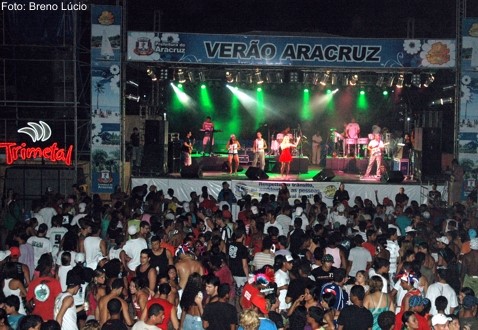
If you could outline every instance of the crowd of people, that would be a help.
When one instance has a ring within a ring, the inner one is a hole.
[[[191,191],[189,200],[180,201],[172,188],[164,192],[153,186],[135,186],[128,195],[118,190],[105,202],[97,195],[91,196],[77,187],[66,197],[48,190],[41,200],[33,202],[31,212],[22,212],[14,191],[9,191],[2,201],[2,246],[0,262],[3,289],[0,293],[0,329],[26,330],[125,329],[289,329],[388,329],[477,329],[478,251],[476,199],[448,206],[440,201],[440,194],[432,189],[427,205],[410,201],[403,188],[394,196],[381,196],[377,190],[374,201],[357,197],[352,202],[343,183],[334,195],[334,207],[328,208],[319,194],[291,201],[286,182],[276,194],[263,194],[259,200],[247,195],[237,200],[226,181],[218,196],[212,196],[205,185],[200,192]],[[239,206],[239,214],[231,213],[233,203]]]

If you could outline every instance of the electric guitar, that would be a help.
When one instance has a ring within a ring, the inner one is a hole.
[[[385,146],[391,144],[388,142],[386,143],[384,143],[383,146],[379,147],[375,147],[369,148],[370,152],[371,152],[371,156],[376,156],[380,154],[381,154],[382,150]]]

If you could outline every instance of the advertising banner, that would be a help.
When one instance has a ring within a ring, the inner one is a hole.
[[[164,32],[160,33],[151,32],[129,31],[128,36],[128,61],[157,62],[168,62],[190,64],[251,65],[272,66],[297,66],[335,68],[389,68],[393,69],[408,68],[453,68],[455,64],[456,44],[452,39],[370,39],[328,38],[293,36],[237,35],[219,35]]]
[[[91,109],[92,113],[91,132],[91,192],[96,193],[112,193],[120,181],[121,143],[121,35],[121,7],[117,6],[91,5],[91,12]]]

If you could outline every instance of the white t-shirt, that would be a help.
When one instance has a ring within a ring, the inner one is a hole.
[[[284,232],[282,227],[276,220],[273,225],[269,222],[266,222],[264,226],[264,234],[267,234],[268,232],[268,228],[270,227],[274,227],[278,228],[279,232],[279,236],[282,235],[284,235]]]
[[[56,258],[57,254],[58,254],[61,242],[64,236],[68,231],[69,230],[64,227],[53,227],[48,230],[46,235],[49,239],[52,245],[52,254],[53,258]]]
[[[369,278],[371,278],[373,276],[378,276],[382,279],[383,285],[382,290],[380,290],[384,293],[388,293],[389,292],[388,287],[388,282],[386,278],[380,274],[376,273],[375,269],[371,268],[370,267],[369,274]]]
[[[458,301],[456,293],[450,285],[446,283],[445,284],[437,282],[430,285],[427,290],[426,297],[431,301],[431,305],[430,314],[433,315],[437,314],[437,310],[435,304],[435,299],[439,296],[443,296],[447,298],[448,302],[447,306],[445,310],[445,314],[451,314],[451,308],[456,308],[458,305]]]
[[[280,286],[288,285],[290,282],[290,278],[288,272],[284,272],[284,271],[280,269],[275,272],[275,276],[274,276],[277,287],[282,287]],[[281,310],[285,310],[289,308],[291,304],[285,302],[288,289],[283,289],[279,291],[279,296],[278,298],[280,303],[279,308]]]
[[[41,209],[40,209],[38,213],[42,216],[44,223],[48,225],[48,228],[51,228],[51,220],[53,216],[57,215],[57,214],[56,210],[52,207],[45,207]]]
[[[28,244],[32,245],[34,253],[34,260],[35,268],[38,264],[38,261],[43,254],[46,253],[51,253],[52,251],[52,245],[49,239],[45,238],[47,237],[31,236],[27,241]]]
[[[363,270],[364,272],[367,268],[367,263],[372,262],[372,257],[369,251],[361,246],[357,246],[357,247],[352,248],[349,253],[348,261],[352,261],[352,266],[349,273],[349,276],[355,277],[358,271]]]
[[[140,237],[136,239],[129,239],[125,244],[123,248],[125,252],[131,259],[128,263],[127,265],[130,270],[134,271],[139,264],[140,266],[140,256],[141,250],[146,249],[147,249],[147,244],[145,240]]]
[[[65,312],[63,316],[61,329],[64,330],[68,329],[69,330],[78,330],[77,321],[76,305],[73,303]],[[64,299],[73,295],[69,294],[71,293],[64,292],[59,295],[55,298],[54,313],[55,320],[61,308]]]
[[[99,261],[103,256],[101,251],[100,244],[102,240],[100,237],[92,236],[88,236],[90,237],[85,238],[84,243],[85,256],[86,266],[92,269],[96,269],[97,265]]]
[[[276,223],[278,223],[282,227],[284,235],[285,235],[286,237],[290,230],[291,221],[291,217],[288,216],[284,214],[281,214],[276,217]]]
[[[158,330],[158,327],[155,325],[149,325],[147,324],[143,321],[139,320],[133,325],[132,330]]]

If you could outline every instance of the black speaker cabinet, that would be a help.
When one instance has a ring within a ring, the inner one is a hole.
[[[197,164],[194,163],[190,166],[183,166],[180,173],[182,178],[202,178],[202,171],[201,167]]]
[[[335,176],[334,171],[330,169],[324,169],[321,171],[313,177],[313,181],[320,182],[327,181],[331,181]]]
[[[147,120],[145,121],[144,144],[147,145],[154,144],[158,144],[162,145],[167,144],[168,140],[168,122],[160,120]]]
[[[399,183],[403,182],[404,178],[404,176],[402,172],[400,171],[388,171],[383,174],[381,179],[383,182],[392,183]]]
[[[248,178],[254,180],[265,180],[269,178],[269,176],[261,169],[257,167],[254,167],[250,166],[245,173]]]

